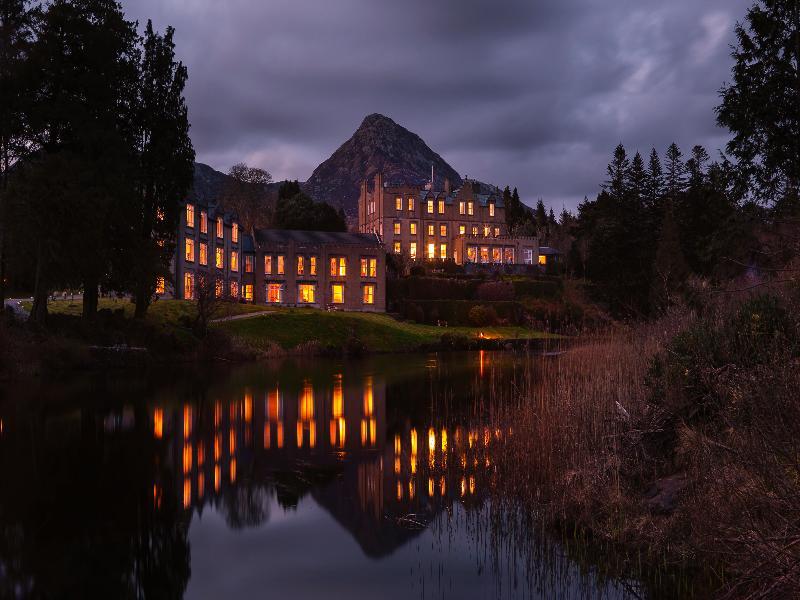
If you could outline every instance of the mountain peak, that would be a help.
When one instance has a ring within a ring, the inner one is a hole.
[[[387,116],[377,113],[373,113],[366,116],[354,134],[325,161],[318,166],[305,184],[305,189],[315,200],[327,202],[343,209],[350,215],[356,215],[361,180],[372,180],[376,173],[383,173],[386,181],[392,181],[418,184],[426,182],[430,177],[430,170],[433,165],[437,184],[441,184],[446,177],[455,188],[462,184],[461,176],[439,155],[435,152],[416,134],[406,129]]]

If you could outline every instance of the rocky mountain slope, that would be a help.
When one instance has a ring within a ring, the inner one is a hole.
[[[305,191],[317,201],[325,201],[337,207],[342,207],[348,215],[356,215],[360,183],[364,178],[371,179],[377,172],[383,172],[385,181],[425,182],[430,179],[431,164],[434,168],[437,187],[441,187],[445,178],[449,179],[454,188],[462,184],[461,176],[439,155],[435,152],[416,134],[404,128],[388,117],[378,114],[371,114],[366,117],[351,138],[344,143],[326,160],[317,167],[304,185]]]

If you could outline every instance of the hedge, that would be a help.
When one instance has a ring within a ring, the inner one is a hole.
[[[397,310],[403,317],[419,322],[422,318],[424,323],[435,324],[439,321],[444,321],[451,325],[472,325],[470,318],[470,311],[473,307],[482,306],[488,309],[493,309],[499,319],[505,321],[511,325],[518,325],[525,322],[525,309],[519,302],[511,301],[483,301],[461,300],[406,300],[398,303]]]

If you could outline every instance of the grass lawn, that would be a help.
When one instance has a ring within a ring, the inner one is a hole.
[[[329,312],[312,309],[276,309],[262,316],[217,324],[246,343],[261,349],[266,349],[271,341],[286,350],[294,348],[305,341],[316,340],[325,345],[341,346],[353,332],[364,342],[369,350],[381,352],[412,350],[426,344],[438,343],[444,333],[475,338],[481,333],[488,338],[511,339],[530,339],[553,338],[557,336],[520,327],[488,327],[484,328],[458,327],[439,327],[400,322],[387,315],[351,312]]]
[[[182,300],[159,300],[149,307],[146,318],[154,323],[165,325],[180,325],[182,317],[187,316],[194,317],[194,302]],[[262,312],[267,311],[267,307],[252,304],[230,303],[222,303],[220,311],[214,318],[221,318],[249,313]],[[55,314],[66,314],[80,316],[82,308],[80,299],[73,301],[67,300],[57,300],[49,302],[48,311]],[[109,309],[113,310],[121,308],[125,311],[126,317],[132,318],[134,313],[134,305],[129,299],[101,298],[98,304],[98,309]],[[23,301],[22,305],[24,309],[30,311],[32,305],[32,301]]]

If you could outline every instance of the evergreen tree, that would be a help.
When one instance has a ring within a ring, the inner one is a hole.
[[[776,202],[784,200],[797,201],[800,182],[800,88],[798,70],[800,62],[800,3],[796,0],[756,0],[747,13],[746,24],[736,24],[737,44],[732,53],[735,63],[732,69],[733,82],[720,90],[722,101],[716,110],[718,125],[727,127],[734,134],[726,149],[739,160],[739,168],[754,185],[762,200]]]
[[[647,191],[647,174],[641,154],[637,151],[631,163],[627,176],[627,187],[634,202],[644,204]]]
[[[298,230],[334,231],[347,231],[346,222],[343,212],[324,202],[315,202],[302,192],[293,197],[281,200],[277,205],[274,226],[279,229]]]
[[[549,233],[548,228],[547,215],[543,200],[539,197],[535,211],[535,222],[539,235],[543,235],[546,241]]]
[[[654,278],[651,296],[651,305],[657,310],[663,310],[672,302],[682,289],[689,273],[684,257],[673,209],[672,199],[667,199],[654,263]]]
[[[685,190],[686,184],[685,166],[682,160],[682,153],[677,145],[673,142],[666,151],[665,188],[665,195],[674,203],[680,194]]]
[[[137,192],[134,212],[139,222],[130,245],[134,251],[126,251],[117,256],[117,266],[129,261],[133,264],[117,269],[119,280],[125,280],[129,274],[136,307],[135,317],[143,318],[153,297],[157,278],[167,277],[179,220],[179,203],[184,199],[192,184],[194,167],[194,152],[189,135],[188,109],[183,94],[188,75],[186,67],[175,59],[174,28],[168,27],[162,36],[155,32],[149,20],[145,29],[139,73],[138,99],[135,116],[136,146],[139,168],[136,181]]]
[[[620,143],[615,149],[612,161],[607,168],[608,178],[603,187],[614,200],[623,200],[627,192],[626,185],[630,164],[624,146]]]
[[[32,100],[31,96],[30,73],[27,67],[29,54],[33,36],[33,28],[36,11],[31,10],[27,0],[0,0],[0,308],[5,302],[5,284],[7,276],[6,237],[6,200],[9,171],[11,167],[25,152],[27,127],[26,118],[26,108]]]
[[[286,180],[279,185],[278,196],[278,201],[294,197],[302,191],[298,181],[296,180],[292,181]]]
[[[133,190],[131,183],[133,167],[136,163],[132,115],[135,109],[138,68],[137,34],[133,23],[126,21],[118,3],[113,0],[54,0],[44,11],[31,52],[32,67],[38,75],[36,82],[36,100],[28,112],[36,151],[35,160],[41,165],[72,164],[71,179],[85,186],[81,194],[71,197],[71,217],[75,226],[68,232],[72,235],[59,250],[61,261],[66,259],[83,285],[83,315],[90,319],[96,312],[99,285],[109,272],[113,253],[118,249],[121,232],[130,225]],[[45,276],[37,278],[32,318],[39,319],[46,315],[46,299],[52,283],[45,278],[54,272],[50,265],[40,263],[51,261],[52,255],[37,247],[32,249],[37,260],[37,271]],[[63,190],[54,190],[54,201],[67,202],[69,184]],[[31,244],[38,236],[46,237],[53,232],[31,232]],[[54,157],[61,152],[66,156],[62,161]]]
[[[689,189],[698,189],[703,185],[705,173],[706,164],[709,159],[708,153],[702,145],[695,145],[692,150],[692,157],[686,162],[686,170],[688,174],[688,185]]]
[[[651,151],[646,175],[645,192],[645,202],[651,209],[655,209],[659,206],[664,194],[664,181],[662,168],[659,156],[654,147]]]

